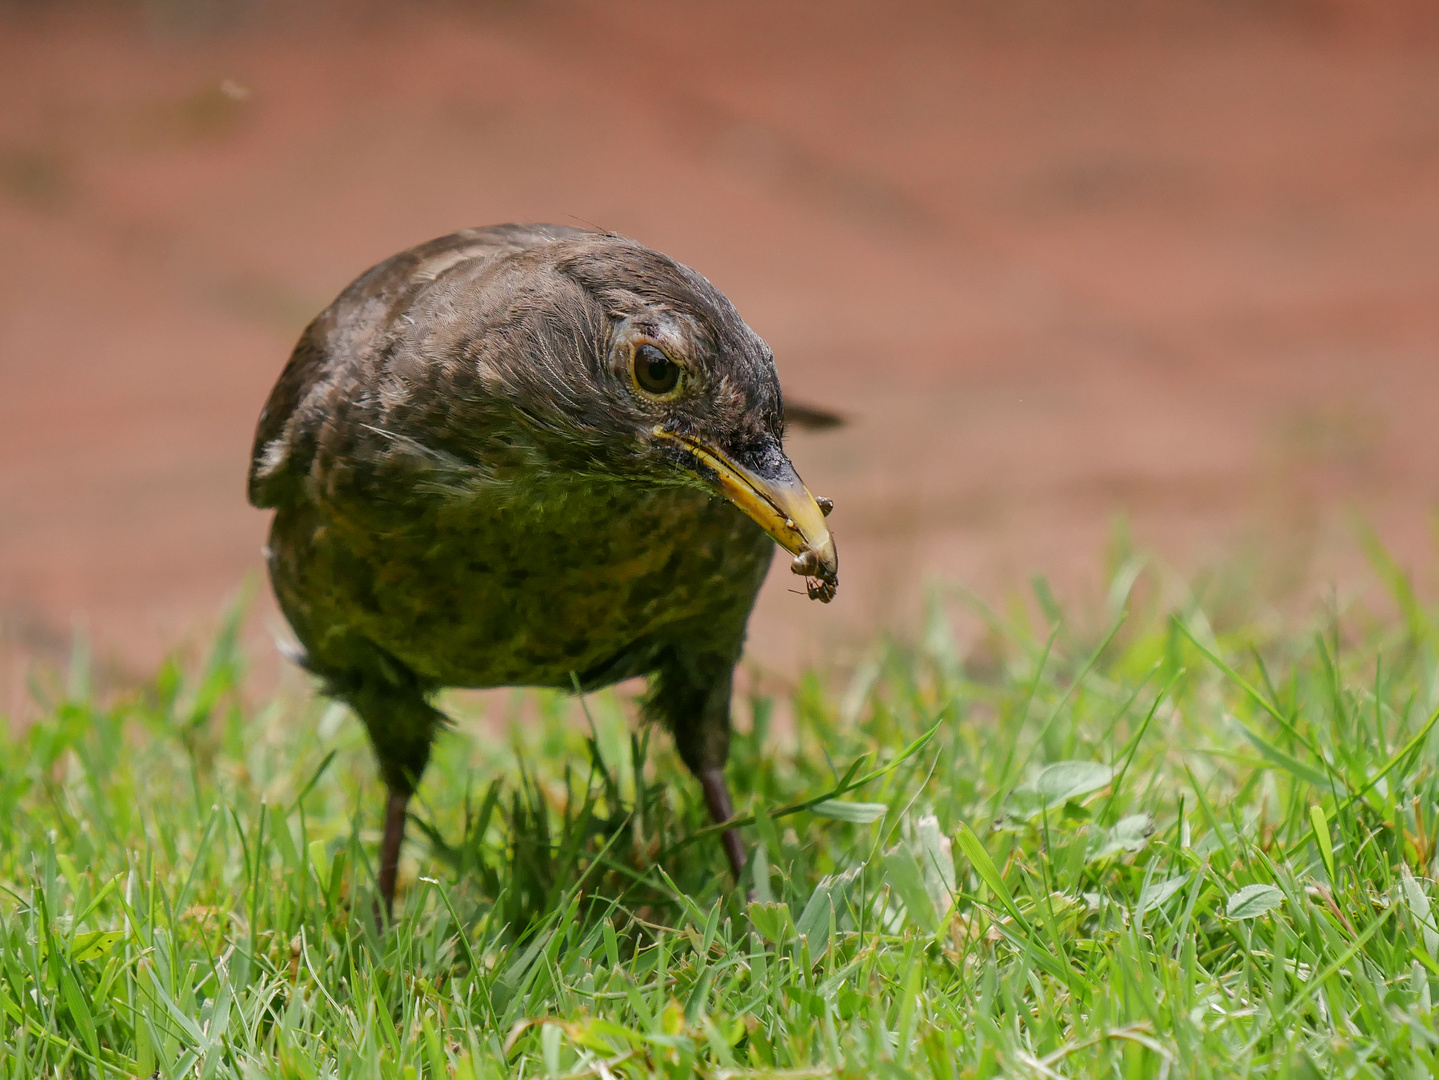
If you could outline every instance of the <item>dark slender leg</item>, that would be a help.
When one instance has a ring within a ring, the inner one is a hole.
[[[721,768],[703,770],[699,776],[704,792],[707,806],[715,823],[721,823],[734,817],[733,805]],[[721,836],[736,884],[740,881],[743,869],[747,861],[747,854],[737,829],[728,829]]]
[[[403,840],[407,809],[410,793],[390,786],[388,794],[384,834],[380,856],[379,884],[383,906],[383,925],[392,922],[394,897],[399,856]]]
[[[369,645],[371,664],[368,670],[326,676],[330,693],[348,703],[365,725],[387,793],[385,824],[378,871],[379,899],[375,906],[376,921],[381,930],[392,921],[399,855],[403,844],[407,806],[429,759],[431,743],[446,718],[430,705],[426,697],[427,689],[409,669],[381,650]]]

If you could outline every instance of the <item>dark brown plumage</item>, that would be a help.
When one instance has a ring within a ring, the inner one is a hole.
[[[722,773],[728,750],[731,682],[753,603],[777,541],[791,551],[813,597],[829,600],[836,585],[837,559],[823,518],[830,504],[810,497],[782,451],[783,411],[772,355],[720,292],[689,268],[621,237],[554,226],[503,226],[458,232],[399,254],[361,276],[305,330],[260,417],[249,480],[250,501],[275,511],[267,557],[275,593],[304,651],[297,659],[359,713],[390,795],[378,882],[389,911],[406,809],[443,718],[428,699],[439,687],[522,685],[593,688],[643,674],[651,677],[645,712],[673,732],[681,758],[700,779],[716,821],[733,815]],[[744,850],[731,830],[724,843],[736,876],[744,864]]]

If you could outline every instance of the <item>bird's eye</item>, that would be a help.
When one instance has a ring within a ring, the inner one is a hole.
[[[642,344],[635,350],[632,368],[634,381],[639,389],[646,394],[658,397],[667,396],[675,392],[680,382],[681,368],[656,346],[649,344]]]

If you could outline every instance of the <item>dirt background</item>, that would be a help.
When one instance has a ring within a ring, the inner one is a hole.
[[[1136,544],[1184,571],[1243,561],[1256,594],[1299,603],[1368,581],[1353,535],[1358,515],[1425,581],[1434,561],[1430,517],[1439,487],[1439,4],[1425,3],[1011,1],[889,4],[595,0],[383,6],[155,0],[143,5],[0,4],[0,712],[23,713],[34,665],[63,662],[79,629],[110,682],[143,677],[166,651],[202,642],[246,573],[256,573],[267,518],[244,502],[245,461],[255,416],[300,327],[362,269],[397,250],[464,225],[530,220],[603,225],[662,249],[710,276],[776,350],[787,392],[850,417],[840,433],[796,436],[791,453],[813,489],[834,498],[843,569],[840,599],[827,610],[791,593],[790,574],[773,573],[753,628],[752,657],[780,674],[806,662],[849,661],[884,627],[912,630],[926,581],[945,581],[1000,599],[1040,573],[1081,609],[1102,597],[1105,553],[1122,521]],[[263,682],[278,669],[265,638],[279,619],[262,588],[250,632]]]

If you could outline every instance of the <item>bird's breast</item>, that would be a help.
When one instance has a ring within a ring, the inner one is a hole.
[[[532,498],[435,503],[407,507],[331,506],[280,512],[272,534],[272,573],[282,606],[308,650],[323,667],[330,652],[342,663],[348,640],[358,637],[383,648],[432,684],[457,686],[570,685],[573,677],[597,684],[647,672],[659,650],[676,643],[726,650],[736,648],[774,550],[769,538],[730,504],[697,491],[612,484],[586,491],[534,492]]]

